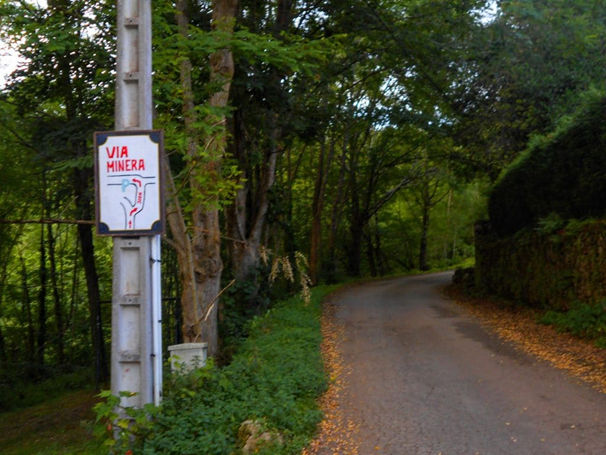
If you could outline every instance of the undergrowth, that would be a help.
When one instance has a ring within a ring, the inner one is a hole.
[[[166,397],[159,409],[129,410],[135,421],[129,425],[122,421],[126,436],[114,443],[113,435],[115,418],[111,411],[115,402],[111,400],[98,405],[99,429],[105,433],[106,442],[113,445],[112,452],[116,454],[165,454],[186,455],[190,454],[227,455],[240,453],[245,441],[237,435],[243,422],[251,420],[258,423],[263,429],[277,435],[280,442],[270,444],[256,453],[287,454],[298,454],[313,435],[323,415],[317,405],[317,399],[327,386],[320,349],[321,337],[320,323],[322,298],[336,288],[324,286],[314,289],[311,302],[306,303],[299,297],[277,304],[263,316],[254,318],[248,328],[249,336],[243,343],[230,364],[222,368],[211,364],[188,375],[176,375],[169,379],[165,392]],[[144,413],[154,415],[152,420],[142,418]]]
[[[603,301],[599,304],[590,305],[586,303],[576,302],[572,306],[567,312],[554,311],[552,310],[548,311],[540,318],[539,322],[548,325],[552,325],[560,332],[567,332],[583,338],[593,340],[598,347],[606,348],[606,301]]]
[[[28,382],[23,380],[20,376],[12,377],[6,377],[0,376],[0,410],[7,411],[32,406],[62,395],[71,391],[84,389],[94,382],[94,372],[88,369],[83,369],[67,373],[59,372],[52,377],[42,381],[36,382]]]

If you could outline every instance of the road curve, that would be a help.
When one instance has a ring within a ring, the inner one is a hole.
[[[342,360],[349,372],[343,379],[344,387],[337,404],[340,412],[358,428],[356,434],[358,454],[429,455],[547,455],[606,455],[606,396],[544,363],[518,351],[487,332],[462,308],[441,295],[440,288],[451,281],[451,272],[370,283],[352,288],[338,296],[336,316],[344,331],[341,343]],[[318,451],[323,455],[337,453],[328,444]]]

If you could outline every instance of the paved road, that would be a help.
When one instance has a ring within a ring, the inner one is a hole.
[[[506,455],[568,455],[583,454],[606,455],[606,396],[570,378],[566,374],[515,350],[488,333],[460,307],[440,295],[440,287],[451,280],[450,272],[372,283],[353,288],[339,296],[337,303],[337,320],[345,327],[342,345],[343,361],[352,371],[345,378],[345,387],[339,405],[344,415],[358,426],[359,454],[427,455]],[[320,453],[333,453],[327,446]]]

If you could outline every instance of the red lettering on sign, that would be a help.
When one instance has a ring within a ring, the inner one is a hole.
[[[106,147],[106,151],[109,159],[110,158],[111,159],[115,157],[117,152],[118,152],[118,148],[117,146],[113,146],[111,152],[109,148],[110,147]]]
[[[127,171],[138,171],[139,169],[137,165],[137,160],[123,160],[124,162],[126,172]]]
[[[128,151],[127,146],[122,146],[120,154],[120,158],[123,158],[128,157]]]
[[[145,163],[144,159],[117,159],[113,160],[107,160],[107,173],[122,172],[141,171],[145,171]],[[111,153],[108,148],[108,155]]]

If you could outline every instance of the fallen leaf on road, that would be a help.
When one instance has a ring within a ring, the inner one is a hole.
[[[323,336],[322,351],[326,370],[331,380],[328,389],[320,401],[321,407],[324,413],[324,419],[320,425],[318,435],[302,453],[302,455],[318,455],[322,454],[343,455],[357,455],[359,443],[356,437],[358,426],[344,416],[339,406],[341,398],[344,394],[344,384],[343,377],[351,373],[342,363],[340,345],[344,342],[343,329],[337,322],[335,315],[336,308],[329,299],[324,305],[322,320],[322,330]]]
[[[575,337],[569,334],[558,333],[553,327],[536,324],[539,312],[534,309],[511,306],[505,306],[490,298],[469,297],[453,286],[449,286],[445,289],[448,296],[466,309],[484,325],[505,341],[512,342],[516,349],[533,355],[541,360],[548,361],[556,368],[568,371],[572,375],[589,383],[602,393],[606,393],[606,349],[600,349],[590,342]]]

